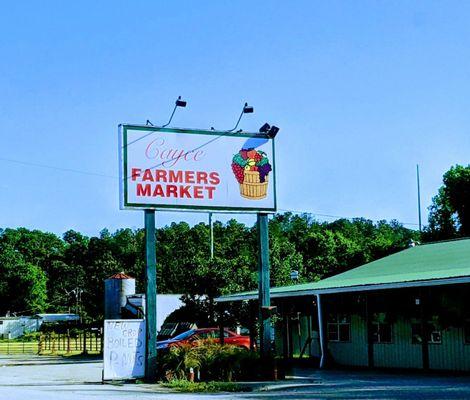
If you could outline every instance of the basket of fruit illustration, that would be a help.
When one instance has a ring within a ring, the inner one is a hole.
[[[240,187],[240,193],[242,197],[249,199],[257,200],[265,198],[267,195],[268,183],[268,175],[272,168],[266,155],[263,151],[252,149],[242,149],[236,154],[234,156],[232,160],[232,169]]]

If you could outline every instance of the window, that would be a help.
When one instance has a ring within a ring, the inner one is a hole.
[[[392,343],[392,325],[389,323],[382,323],[376,322],[378,323],[372,323],[372,331],[373,343]]]
[[[441,331],[433,327],[433,328],[432,332],[430,329],[429,334],[428,342],[434,344],[438,344],[442,343]]]
[[[327,335],[329,341],[344,342],[350,342],[350,316],[343,314],[330,314],[327,325]]]
[[[217,331],[213,331],[213,335],[212,337],[219,339],[220,337],[220,330],[215,330]],[[231,336],[228,331],[224,330],[224,338],[227,338]]]
[[[221,330],[218,329],[214,330],[210,330],[197,332],[195,336],[197,336],[196,340],[203,339],[219,339],[220,337],[220,331]],[[228,332],[224,329],[224,338],[228,338],[230,336]]]
[[[210,339],[215,337],[214,332],[212,331],[202,331],[197,333],[197,338],[200,339]]]
[[[427,325],[427,339],[428,343],[433,344],[442,344],[442,338],[441,331],[436,327],[434,323],[429,322]],[[421,323],[412,323],[412,344],[421,344],[423,340],[422,330],[421,327]]]

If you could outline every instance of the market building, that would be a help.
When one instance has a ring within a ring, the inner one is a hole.
[[[433,370],[470,371],[470,239],[457,240],[412,246],[405,250],[317,282],[275,288],[271,288],[271,302],[279,308],[275,325],[275,352],[287,358],[298,357],[310,357],[318,360],[321,368],[335,365],[361,367],[406,368]],[[220,303],[257,300],[258,293],[254,291],[223,296],[216,300]]]

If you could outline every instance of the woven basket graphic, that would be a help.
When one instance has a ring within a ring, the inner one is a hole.
[[[249,199],[262,199],[267,196],[268,180],[268,176],[265,177],[265,182],[261,183],[260,180],[260,175],[258,171],[244,171],[244,180],[242,184],[240,184],[240,193],[242,197]]]

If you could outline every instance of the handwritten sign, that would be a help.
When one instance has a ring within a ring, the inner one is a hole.
[[[115,380],[140,378],[145,376],[145,320],[105,320],[104,325],[104,333],[103,380]]]
[[[214,210],[254,212],[264,211],[273,212],[276,208],[274,139],[262,133],[237,133],[152,127],[131,125],[121,125],[119,129],[120,153],[120,189],[122,209],[168,209],[197,211]]]

